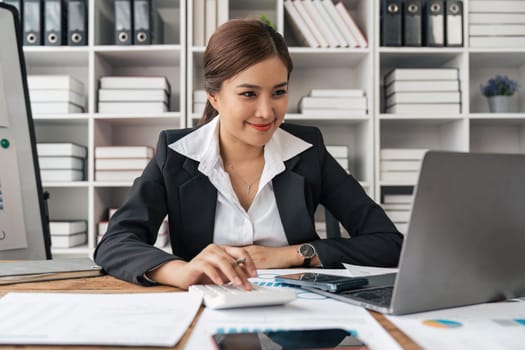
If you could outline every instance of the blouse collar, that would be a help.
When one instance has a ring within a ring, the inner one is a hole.
[[[223,168],[222,160],[220,155],[219,138],[219,126],[220,116],[218,116],[206,124],[173,143],[169,145],[169,148],[189,158],[199,162],[198,168],[200,172],[208,176],[218,167]],[[265,183],[275,175],[285,170],[284,162],[294,157],[312,146],[311,144],[303,140],[280,128],[278,128],[265,146],[264,152],[265,162],[265,167],[260,182]]]

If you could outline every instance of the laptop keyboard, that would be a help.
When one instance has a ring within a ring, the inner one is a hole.
[[[363,300],[369,303],[385,307],[389,307],[392,299],[393,287],[389,286],[390,287],[383,287],[367,289],[362,290],[358,291],[351,291],[343,292],[342,294],[350,295],[354,298],[358,298]]]

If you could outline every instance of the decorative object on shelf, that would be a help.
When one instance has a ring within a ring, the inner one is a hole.
[[[484,96],[488,98],[489,109],[491,113],[510,113],[510,106],[511,98],[518,89],[518,86],[516,81],[510,79],[506,76],[496,75],[497,76],[488,80],[485,86],[481,85],[481,91]]]
[[[266,24],[267,25],[275,29],[276,29],[276,27],[274,23],[265,15],[261,15],[260,17],[259,15],[259,20]]]

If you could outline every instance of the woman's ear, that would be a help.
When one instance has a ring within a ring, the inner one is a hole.
[[[208,100],[214,109],[218,111],[218,104],[216,95],[213,95],[210,93],[207,94]]]

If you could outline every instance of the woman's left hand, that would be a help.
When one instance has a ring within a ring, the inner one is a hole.
[[[297,246],[273,247],[267,247],[256,245],[251,245],[243,247],[249,254],[257,269],[282,268],[294,267],[300,265],[300,258],[297,252]]]

